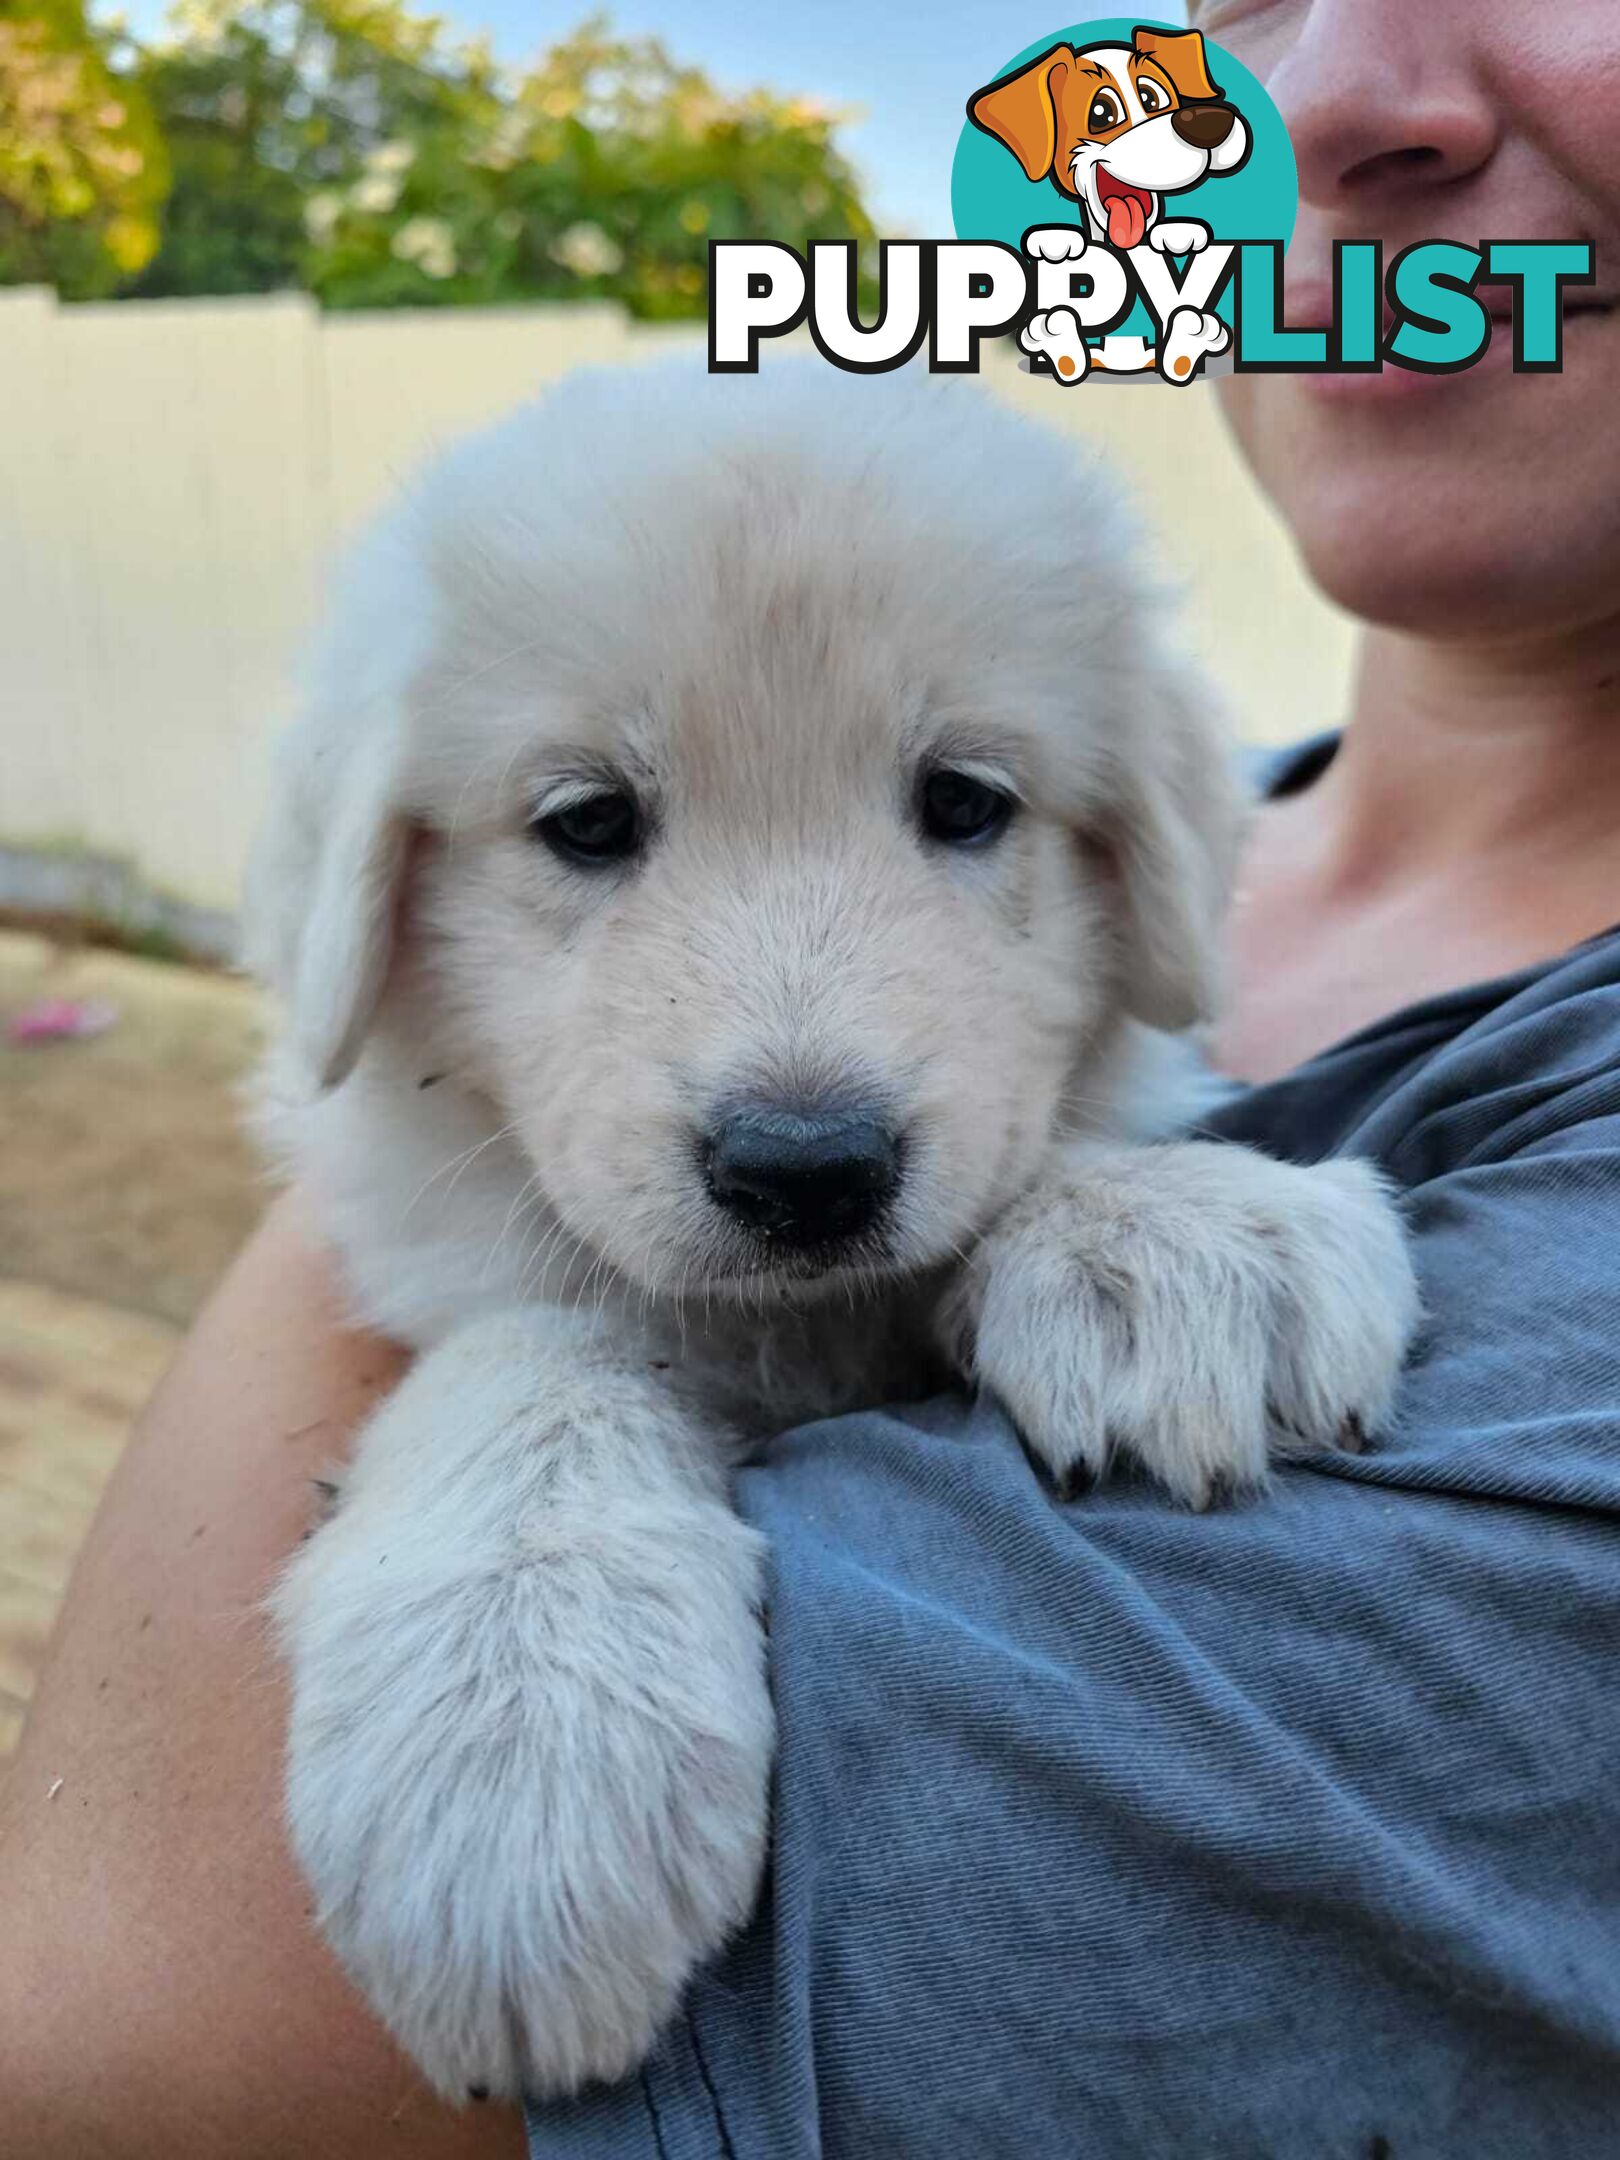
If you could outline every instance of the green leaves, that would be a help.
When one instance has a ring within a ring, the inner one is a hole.
[[[13,153],[0,115],[0,278],[15,275],[3,250],[7,216],[57,236],[81,218],[106,257],[102,286],[145,295],[248,292],[301,286],[336,308],[612,297],[645,319],[702,315],[711,238],[876,239],[854,174],[834,142],[839,113],[763,90],[728,95],[651,39],[618,38],[602,16],[587,21],[520,75],[500,69],[483,43],[455,43],[436,19],[411,14],[396,0],[191,0],[173,12],[167,37],[114,59],[85,26],[81,0],[50,0],[85,73],[77,103],[88,115],[116,101],[140,136],[144,194],[93,155],[98,121],[80,120],[83,143],[51,189],[41,179],[47,160]],[[38,97],[43,62],[17,51],[12,30],[12,104]],[[0,20],[0,102],[6,98],[8,23]],[[145,218],[143,243],[123,220]],[[155,218],[168,186],[159,246]]]
[[[146,99],[112,64],[113,39],[89,26],[81,0],[28,0],[25,6],[0,10],[0,283],[52,283],[70,297],[87,298],[111,291],[149,260],[159,243],[158,212],[169,184],[166,155]]]

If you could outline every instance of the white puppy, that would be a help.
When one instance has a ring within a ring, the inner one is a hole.
[[[380,2014],[442,2091],[556,2092],[627,2071],[646,2051],[692,1970],[747,1915],[762,1865],[773,1726],[761,1654],[759,1540],[728,1508],[728,1472],[749,1445],[793,1420],[926,1390],[945,1359],[1001,1399],[1060,1484],[1124,1451],[1182,1502],[1262,1481],[1270,1448],[1327,1448],[1384,1417],[1414,1310],[1404,1243],[1373,1174],[1348,1162],[1301,1170],[1216,1144],[1140,1141],[1167,1105],[1139,1052],[1209,1011],[1234,832],[1205,686],[1173,659],[1108,486],[1061,442],[949,379],[854,378],[815,363],[720,379],[687,365],[576,377],[442,463],[366,541],[351,571],[256,865],[250,912],[257,962],[285,995],[289,1027],[266,1087],[273,1140],[321,1205],[361,1315],[423,1353],[362,1438],[334,1510],[293,1562],[277,1604],[293,1674],[289,1819],[325,1932]]]

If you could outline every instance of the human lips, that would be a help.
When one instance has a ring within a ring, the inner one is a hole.
[[[1457,371],[1428,371],[1387,361],[1374,371],[1354,373],[1326,373],[1302,378],[1309,395],[1331,405],[1336,404],[1428,410],[1424,400],[1462,396],[1516,376],[1517,358],[1511,313],[1491,316],[1492,335],[1476,361]],[[1558,369],[1536,369],[1522,379],[1560,380],[1572,356],[1578,358],[1592,333],[1588,326],[1606,319],[1615,311],[1607,305],[1565,311],[1565,323],[1569,330]],[[1580,372],[1584,391],[1585,367]]]
[[[1377,366],[1346,372],[1301,370],[1299,379],[1309,395],[1330,404],[1399,406],[1454,386],[1486,382],[1515,367],[1517,356],[1516,325],[1519,303],[1516,285],[1498,280],[1478,283],[1472,291],[1484,309],[1490,326],[1488,341],[1475,360],[1459,370],[1431,370],[1403,365],[1387,356],[1389,340],[1402,317],[1385,299],[1381,312],[1381,355]],[[1285,320],[1291,329],[1334,332],[1335,294],[1331,281],[1318,275],[1289,279]],[[1576,286],[1561,292],[1561,323],[1580,326],[1615,314],[1616,296]]]
[[[1332,332],[1335,324],[1335,290],[1329,279],[1309,276],[1287,281],[1284,317],[1289,328]],[[1519,306],[1517,286],[1499,281],[1480,281],[1471,290],[1485,310],[1494,331],[1499,327],[1512,328]],[[1560,310],[1563,322],[1615,313],[1619,297],[1578,286],[1562,290]],[[1386,343],[1401,317],[1385,298],[1382,309],[1381,332]]]
[[[1613,314],[1616,305],[1615,297],[1583,286],[1562,288],[1559,297],[1559,319],[1564,324]],[[1493,327],[1512,328],[1516,322],[1519,306],[1519,296],[1515,285],[1496,282],[1479,282],[1473,289],[1474,295],[1484,307]]]

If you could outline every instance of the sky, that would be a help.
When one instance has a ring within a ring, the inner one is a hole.
[[[991,5],[987,0],[810,0],[794,9],[774,0],[623,0],[610,11],[616,31],[659,35],[677,60],[701,66],[728,90],[762,85],[864,110],[864,116],[840,137],[867,184],[867,197],[881,231],[945,238],[950,235],[949,172],[967,98],[1027,45],[1074,20],[1062,8]],[[413,0],[420,11],[441,14],[456,31],[489,31],[498,53],[512,61],[525,60],[591,13],[591,0]],[[125,0],[124,10],[137,32],[157,26],[164,0]],[[1180,0],[1149,9],[1156,21],[1182,20]],[[1095,14],[1110,13],[1109,0],[1096,0]]]

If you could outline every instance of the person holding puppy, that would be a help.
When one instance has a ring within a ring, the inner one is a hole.
[[[1278,2154],[1554,2155],[1609,2150],[1620,2065],[1620,1722],[1614,1715],[1613,1528],[1620,1490],[1620,966],[1613,842],[1620,806],[1620,431],[1605,425],[1620,320],[1605,270],[1620,228],[1620,31],[1606,0],[1563,0],[1544,31],[1507,0],[1287,0],[1209,5],[1194,20],[1266,78],[1294,139],[1305,203],[1289,266],[1291,321],[1310,321],[1340,236],[1591,238],[1600,281],[1570,306],[1562,376],[1524,380],[1490,361],[1458,378],[1233,379],[1222,393],[1239,440],[1321,584],[1368,625],[1350,725],[1282,762],[1255,826],[1235,918],[1237,982],[1219,1061],[1248,1086],[1210,1122],[1284,1157],[1371,1153],[1404,1187],[1428,1312],[1394,1428],[1376,1454],[1288,1469],[1264,1504],[1195,1517],[1124,1484],[1057,1505],[994,1412],[959,1404],[839,1421],[746,1474],[742,1501],[774,1546],[773,1677],[783,1731],[770,1892],[640,2080],[532,2118],[533,2153]],[[295,1194],[243,1256],[144,1422],[88,1548],[3,1806],[9,1954],[0,1963],[0,2147],[35,2154],[520,2153],[524,2130],[507,2109],[444,2110],[421,2091],[342,1983],[313,1933],[277,1821],[283,1709],[244,1614],[308,1526],[307,1476],[396,1375],[392,1351],[343,1333]],[[64,1772],[78,1805],[43,1799]]]

